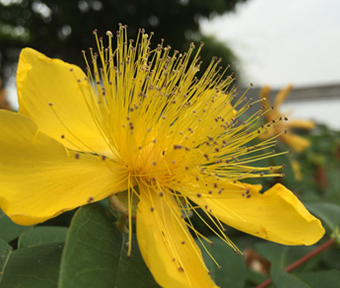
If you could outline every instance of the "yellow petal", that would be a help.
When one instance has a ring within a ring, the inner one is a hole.
[[[123,177],[122,171],[114,166],[111,160],[102,158],[88,153],[78,153],[66,149],[62,144],[43,133],[39,132],[37,126],[26,116],[11,112],[0,110],[1,131],[0,146],[0,169],[1,173],[0,182],[0,205],[3,211],[15,222],[22,225],[30,225],[41,222],[54,217],[63,212],[85,204],[103,199],[114,193],[127,189],[127,184]]]
[[[283,89],[278,92],[275,99],[274,106],[275,107],[277,108],[283,103],[287,96],[293,88],[293,85],[289,84],[291,85],[288,85]]]
[[[277,184],[263,194],[259,193],[261,185],[249,185],[241,183],[250,191],[243,196],[239,194],[225,192],[224,198],[215,199],[211,198],[193,199],[194,202],[204,201],[204,204],[211,209],[211,214],[226,224],[249,234],[275,242],[287,245],[311,245],[317,242],[325,233],[320,221],[310,214],[303,205],[293,193],[280,184]]]
[[[287,126],[291,128],[306,129],[306,130],[313,129],[315,127],[315,123],[313,121],[307,120],[301,120],[295,119],[293,120],[289,120],[287,124]]]
[[[294,174],[295,178],[297,181],[301,181],[302,179],[301,166],[299,162],[293,158],[290,158],[291,167],[292,167]]]
[[[139,185],[140,195],[140,200],[137,211],[137,236],[138,242],[143,258],[158,284],[163,287],[217,287],[211,279],[205,266],[199,249],[192,238],[172,196],[165,193],[161,197],[160,192],[143,185]]]
[[[94,95],[91,88],[87,85],[83,84],[86,76],[79,67],[69,64],[57,59],[51,59],[40,53],[30,48],[24,48],[20,55],[17,74],[17,84],[19,104],[19,113],[27,116],[33,120],[38,126],[40,131],[62,142],[67,148],[84,151],[94,152],[108,156],[111,155],[104,139],[93,119],[87,103],[94,101]],[[79,84],[77,79],[83,80]]]
[[[274,106],[272,110],[271,107],[274,105],[272,105],[269,100],[270,96],[270,87],[268,86],[264,86],[261,90],[259,94],[259,98],[264,100],[262,102],[263,107],[264,105],[268,111],[264,114],[264,117],[267,123],[268,122],[274,120],[276,120],[281,117],[281,115],[278,109]],[[263,139],[268,138],[277,133],[275,131],[274,129],[270,129],[267,131],[271,133],[266,135],[261,135],[262,140]]]
[[[294,150],[299,153],[300,152],[301,152],[310,146],[311,144],[309,140],[300,136],[295,134],[289,133],[290,134],[285,134],[281,136],[282,141],[283,141]]]

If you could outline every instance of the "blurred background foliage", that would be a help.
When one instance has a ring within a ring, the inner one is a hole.
[[[213,56],[223,57],[223,67],[230,63],[234,72],[242,71],[232,50],[213,37],[200,35],[199,19],[234,11],[236,5],[246,0],[195,0],[160,1],[154,0],[133,1],[113,0],[50,1],[14,0],[0,0],[0,64],[1,78],[5,81],[13,77],[20,49],[27,46],[33,47],[51,57],[57,57],[84,67],[81,51],[95,45],[91,32],[96,28],[103,37],[108,29],[116,30],[118,22],[129,25],[129,37],[135,38],[140,27],[155,32],[152,42],[155,47],[164,37],[166,45],[170,44],[175,50],[186,51],[190,42],[206,42],[201,56],[206,68]],[[324,125],[316,124],[315,129],[293,131],[311,141],[311,146],[299,154],[295,152],[263,160],[257,165],[270,166],[286,164],[283,178],[263,178],[246,181],[263,184],[263,191],[280,181],[297,195],[313,214],[320,218],[327,231],[323,240],[310,247],[292,247],[274,244],[245,234],[226,226],[226,234],[244,253],[245,259],[237,255],[225,243],[221,242],[203,222],[194,215],[192,221],[195,227],[215,243],[214,247],[206,247],[223,268],[218,268],[203,250],[204,258],[214,280],[222,287],[255,287],[269,277],[274,281],[271,287],[288,287],[337,288],[340,282],[340,250],[337,244],[300,266],[289,274],[282,269],[318,247],[333,236],[339,244],[340,208],[340,131],[335,131]],[[75,268],[87,264],[78,262],[86,259],[92,262],[83,275],[91,283],[96,277],[96,265],[117,269],[116,265],[124,267],[119,280],[134,286],[133,280],[141,287],[157,287],[140,257],[137,244],[134,238],[134,259],[127,263],[124,250],[118,255],[108,255],[107,251],[121,251],[125,240],[111,223],[115,221],[106,201],[97,204],[87,205],[77,211],[68,212],[35,227],[24,227],[16,225],[0,212],[0,288],[15,287],[37,288],[42,287],[71,287],[77,272],[65,274],[62,269],[76,259]],[[100,287],[112,287],[112,276],[108,274],[99,279]],[[112,246],[106,247],[104,234],[109,232],[117,238]],[[1,82],[0,87],[0,107],[9,108]],[[291,149],[281,140],[275,149],[277,154]],[[97,225],[87,226],[82,224],[87,217],[95,217]],[[92,243],[89,235],[99,236]],[[81,259],[71,255],[84,255]],[[96,247],[94,253],[89,247]],[[202,214],[206,221],[211,221]]]
[[[192,40],[197,44],[204,40],[206,48],[202,52],[203,70],[209,63],[212,56],[222,57],[224,67],[231,63],[232,71],[237,72],[239,68],[236,57],[228,47],[213,37],[202,37],[199,28],[199,20],[203,18],[211,18],[215,16],[234,11],[236,4],[246,2],[246,0],[174,0],[170,1],[148,0],[81,0],[77,1],[61,0],[57,1],[45,0],[0,0],[0,78],[5,80],[14,74],[16,62],[21,49],[28,46],[36,49],[50,57],[56,57],[84,68],[84,63],[81,51],[95,45],[91,32],[98,28],[98,34],[104,37],[107,30],[115,31],[119,22],[128,25],[128,37],[134,39],[138,32],[138,28],[145,28],[146,33],[155,32],[152,42],[155,48],[164,38],[164,43],[182,52],[186,52]]]

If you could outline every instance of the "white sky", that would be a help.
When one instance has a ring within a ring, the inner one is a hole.
[[[292,83],[296,86],[327,84],[340,82],[340,1],[334,0],[249,0],[246,4],[239,5],[236,12],[215,18],[210,21],[202,21],[202,33],[215,35],[219,40],[228,44],[234,51],[241,61],[241,65],[246,78],[243,82],[247,83],[251,82],[258,86],[268,84],[276,88],[284,87],[287,83]]]

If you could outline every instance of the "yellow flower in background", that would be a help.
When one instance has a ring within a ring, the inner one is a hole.
[[[264,100],[263,104],[268,107],[268,108],[272,106],[273,108],[267,112],[264,116],[266,122],[269,122],[274,119],[282,118],[287,120],[275,125],[265,133],[260,136],[261,139],[267,139],[279,134],[285,129],[286,133],[280,135],[280,139],[297,152],[301,152],[310,146],[310,141],[298,135],[291,132],[291,129],[297,128],[300,129],[312,129],[315,127],[315,123],[313,121],[305,120],[291,120],[287,118],[280,112],[279,108],[293,87],[292,85],[288,85],[287,87],[278,92],[273,105],[273,107],[269,101],[270,86],[264,86],[261,91],[259,97]]]
[[[155,279],[161,287],[215,287],[189,229],[202,241],[210,242],[194,228],[188,215],[200,207],[215,224],[211,229],[236,251],[237,249],[224,233],[222,222],[252,235],[279,243],[290,245],[312,245],[325,233],[320,221],[310,214],[293,193],[279,184],[260,194],[261,186],[244,184],[238,181],[248,178],[280,176],[280,167],[253,167],[251,163],[264,157],[273,157],[272,151],[264,152],[276,143],[275,139],[267,140],[256,146],[246,145],[266,130],[256,127],[261,111],[242,123],[239,117],[252,105],[251,101],[243,97],[233,103],[238,88],[231,86],[233,80],[230,76],[223,80],[224,71],[219,68],[220,61],[213,60],[200,79],[194,76],[199,70],[199,50],[196,54],[192,45],[185,55],[159,44],[154,50],[150,48],[150,37],[141,30],[135,44],[127,39],[125,26],[120,26],[117,36],[117,48],[113,50],[112,33],[108,32],[109,46],[105,48],[102,39],[98,39],[98,54],[90,49],[92,68],[87,67],[87,76],[79,67],[51,58],[27,47],[21,53],[18,67],[17,84],[20,109],[18,113],[1,110],[0,173],[0,207],[15,222],[22,225],[30,225],[43,222],[64,212],[127,190],[128,204],[126,216],[130,222],[129,231],[131,240],[133,204],[137,198],[136,225],[138,243],[143,257]]]

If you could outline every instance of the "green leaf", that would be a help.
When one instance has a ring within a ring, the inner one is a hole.
[[[0,288],[11,288],[15,287],[34,288],[57,288],[60,261],[63,247],[63,244],[57,243],[50,243],[35,247],[14,250],[11,254],[7,253],[7,260],[3,269],[3,274],[0,283]]]
[[[34,246],[38,246],[42,244],[49,243],[58,243],[65,242],[68,229],[69,228],[63,227],[58,227],[40,226],[42,227],[37,227],[33,229],[31,229],[24,233],[19,237],[18,246],[20,248],[26,248]]]
[[[31,229],[33,227],[31,226],[21,226],[12,222],[12,220],[0,210],[0,238],[4,239],[5,241],[9,242],[15,239],[22,233]]]
[[[201,249],[204,260],[207,267],[211,274],[212,279],[214,280],[216,284],[222,287],[226,287],[241,288],[244,286],[246,279],[246,264],[244,258],[241,256],[236,254],[231,247],[217,237],[213,236],[208,238],[215,244],[212,246],[209,244],[205,246],[214,259],[217,261],[221,268],[216,265],[212,259],[204,249]],[[196,243],[201,247],[203,246],[196,239]]]
[[[128,237],[117,229],[113,221],[106,215],[105,210],[100,204],[94,203],[83,207],[78,210],[71,223],[67,237],[63,254],[61,268],[59,283],[59,288],[72,288],[76,287],[89,288],[98,287],[105,288],[143,287],[147,288],[158,287],[143,260],[139,251],[135,235],[132,240],[132,252],[130,260],[127,257],[127,247]]]
[[[332,271],[321,271],[307,272],[303,272],[295,274],[295,278],[296,277],[302,280],[309,285],[314,288],[324,287],[327,288],[337,288],[339,287],[340,279],[340,271],[334,270],[330,270]]]
[[[294,287],[303,288],[313,288],[313,286],[311,286],[306,283],[302,280],[291,274],[289,274],[284,271],[275,264],[271,266],[270,273],[270,277],[277,288],[290,288]]]
[[[291,264],[314,249],[315,247],[311,246],[307,247],[303,246],[298,246],[298,247],[282,245],[274,243],[268,242],[264,242],[255,244],[255,250],[262,256],[267,259],[271,263],[276,265],[282,269]],[[306,268],[305,265],[312,266],[318,261],[318,259],[312,260],[300,268]]]
[[[339,229],[340,227],[340,206],[332,203],[310,203],[305,206],[313,213],[313,214],[322,220],[323,224],[325,224],[332,232],[332,233],[336,232],[337,228]]]
[[[329,269],[336,269],[340,270],[340,260],[339,262],[340,256],[340,249],[339,245],[335,245],[331,248],[333,249],[328,249],[325,251],[323,251],[321,260],[324,267],[328,268]]]
[[[0,238],[0,282],[1,284],[1,280],[3,273],[4,270],[8,260],[13,250],[12,248],[7,242]]]

